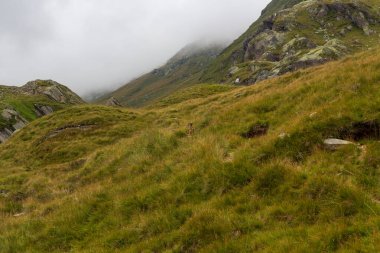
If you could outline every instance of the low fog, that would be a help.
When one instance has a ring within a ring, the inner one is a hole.
[[[162,64],[184,46],[195,41],[222,42],[232,41],[247,29],[252,22],[258,18],[262,9],[268,4],[269,0],[75,0],[0,0],[0,85],[22,85],[32,79],[53,79],[68,86],[82,96],[96,91],[113,89],[140,75]]]

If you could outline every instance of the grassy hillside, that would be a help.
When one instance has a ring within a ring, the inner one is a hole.
[[[218,94],[232,90],[238,87],[232,85],[218,84],[198,84],[191,87],[179,90],[154,103],[147,107],[149,109],[154,109],[164,107],[168,107],[182,102],[199,99],[208,97],[212,95]]]
[[[132,110],[86,105],[69,108],[35,121],[12,137],[10,141],[0,147],[0,252],[286,252],[380,252],[380,232],[379,132],[380,116],[380,48],[345,59],[262,82],[252,87],[219,90],[211,84],[210,96],[188,99],[185,94],[197,93],[193,89],[180,93],[148,109]],[[326,138],[340,138],[356,143],[333,150],[322,144]],[[189,131],[189,122],[195,127]]]
[[[111,97],[115,97],[122,105],[133,107],[140,107],[151,103],[176,91],[190,86],[199,83],[199,79],[203,71],[220,52],[224,46],[211,44],[212,45],[191,44],[180,51],[163,66],[130,82],[117,90],[98,99],[97,102],[103,103]]]

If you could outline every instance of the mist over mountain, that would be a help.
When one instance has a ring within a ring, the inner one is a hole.
[[[198,41],[190,44],[180,50],[163,65],[131,81],[112,92],[106,93],[99,98],[95,97],[94,101],[103,103],[110,99],[115,98],[121,102],[124,106],[139,106],[146,105],[154,101],[164,97],[180,89],[188,87],[199,83],[200,77],[204,74],[204,70],[213,62],[226,46],[227,43]]]
[[[249,0],[233,1],[229,0],[185,1],[168,0],[156,1],[152,0],[134,1],[115,0],[110,2],[98,0],[90,1],[75,1],[43,0],[29,1],[25,0],[9,1],[0,0],[0,56],[0,72],[2,85],[21,85],[30,80],[41,79],[52,79],[68,84],[70,88],[81,95],[106,90],[111,90],[140,75],[160,66],[185,45],[197,40],[218,41],[231,41],[237,37],[259,16],[260,12],[269,1]]]

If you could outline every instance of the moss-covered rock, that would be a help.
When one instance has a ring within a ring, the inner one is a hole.
[[[283,53],[287,55],[290,54],[295,54],[301,50],[307,49],[311,49],[316,47],[316,44],[305,37],[298,37],[300,38],[295,38],[291,40],[286,44],[284,46],[282,49]]]
[[[324,45],[311,50],[302,56],[299,60],[300,62],[313,61],[324,61],[333,60],[337,59],[341,57],[346,53],[347,49],[343,44],[343,43],[336,39],[334,39],[329,41]]]

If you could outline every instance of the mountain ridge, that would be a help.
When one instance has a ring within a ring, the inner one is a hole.
[[[223,44],[211,43],[206,44],[200,43],[193,43],[181,49],[178,53],[168,60],[166,64],[126,84],[115,91],[105,95],[95,101],[98,102],[103,103],[111,97],[116,98],[122,104],[125,106],[133,106],[138,107],[146,105],[175,91],[182,88],[197,84],[200,76],[205,67],[210,63],[212,59],[216,57],[223,48]]]

